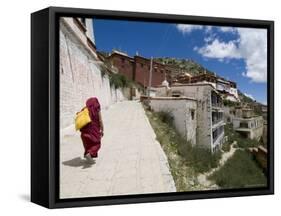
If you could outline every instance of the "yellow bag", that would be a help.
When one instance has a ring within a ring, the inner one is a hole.
[[[83,110],[78,113],[77,114],[75,120],[75,126],[76,130],[79,130],[91,122],[91,118],[90,117],[88,108],[84,108]]]

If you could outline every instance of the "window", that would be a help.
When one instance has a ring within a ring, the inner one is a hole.
[[[144,64],[143,63],[140,64],[141,66],[142,69],[144,66]]]
[[[124,63],[125,61],[125,59],[123,58],[121,58],[121,62]]]
[[[191,119],[194,120],[195,115],[195,111],[193,110],[191,110]]]
[[[243,128],[249,128],[248,125],[248,123],[244,122],[240,122],[240,127]]]

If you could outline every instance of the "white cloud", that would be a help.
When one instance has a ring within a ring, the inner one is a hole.
[[[240,49],[241,54],[245,60],[246,64],[246,71],[244,72],[244,76],[249,78],[254,82],[266,82],[267,80],[267,32],[266,30],[258,29],[254,29],[256,30],[251,29],[239,28],[238,31],[240,38],[239,51]]]
[[[255,98],[250,94],[244,93],[244,95],[252,99],[253,100],[255,100]]]
[[[236,29],[232,27],[218,27],[218,29],[222,32],[228,32],[232,33],[236,32]]]
[[[205,26],[205,32],[208,33],[212,32],[213,26]]]
[[[198,53],[202,54],[205,57],[222,59],[225,58],[241,58],[239,51],[234,41],[224,42],[222,40],[222,42],[217,39],[214,39],[212,42],[198,49]]]
[[[246,71],[241,74],[244,76],[250,78],[251,81],[256,82],[267,82],[267,34],[266,30],[262,29],[244,28],[235,28],[238,35],[238,40],[232,40],[227,42],[218,40],[218,38],[214,38],[211,42],[209,38],[206,38],[205,43],[206,43],[202,48],[197,48],[197,52],[203,56],[209,58],[216,58],[220,60],[239,59],[244,59],[246,66]],[[230,31],[229,29],[225,29],[227,27],[220,27],[224,29],[223,31]],[[231,31],[234,31],[233,28]]]
[[[202,25],[198,25],[182,24],[177,24],[176,26],[178,30],[184,34],[187,34],[193,31],[194,30],[198,30],[203,29],[203,26]]]
[[[206,34],[207,33],[212,33],[213,26],[201,25],[185,24],[177,24],[176,26],[179,31],[184,34],[188,34],[195,30],[204,30]]]

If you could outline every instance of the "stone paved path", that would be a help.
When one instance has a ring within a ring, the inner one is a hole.
[[[174,182],[169,170],[167,159],[160,145],[155,139],[155,135],[140,103],[136,101],[124,101],[112,105],[109,109],[102,112],[105,127],[104,136],[102,139],[102,145],[99,156],[94,165],[88,165],[82,157],[83,149],[81,141],[79,137],[80,133],[76,132],[71,128],[61,137],[60,154],[60,198],[86,197],[134,194],[172,192],[176,190]]]

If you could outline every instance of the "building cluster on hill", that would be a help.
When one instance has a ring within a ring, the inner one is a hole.
[[[60,23],[60,66],[61,126],[65,127],[73,122],[73,113],[77,112],[87,98],[93,95],[97,96],[100,100],[102,107],[107,107],[116,102],[126,99],[148,99],[151,109],[158,111],[163,111],[168,112],[173,116],[175,126],[182,136],[192,144],[201,146],[209,149],[213,152],[219,150],[226,139],[224,130],[224,126],[227,120],[233,123],[234,129],[246,137],[259,139],[263,127],[262,116],[247,115],[247,110],[243,106],[240,113],[238,108],[234,111],[224,106],[224,101],[240,102],[236,83],[211,73],[203,72],[195,75],[174,65],[166,64],[137,55],[132,57],[123,52],[115,51],[108,55],[98,52],[96,46],[92,19],[74,18],[61,18]],[[122,74],[135,85],[131,86],[129,90],[117,89],[110,85],[110,74]]]

